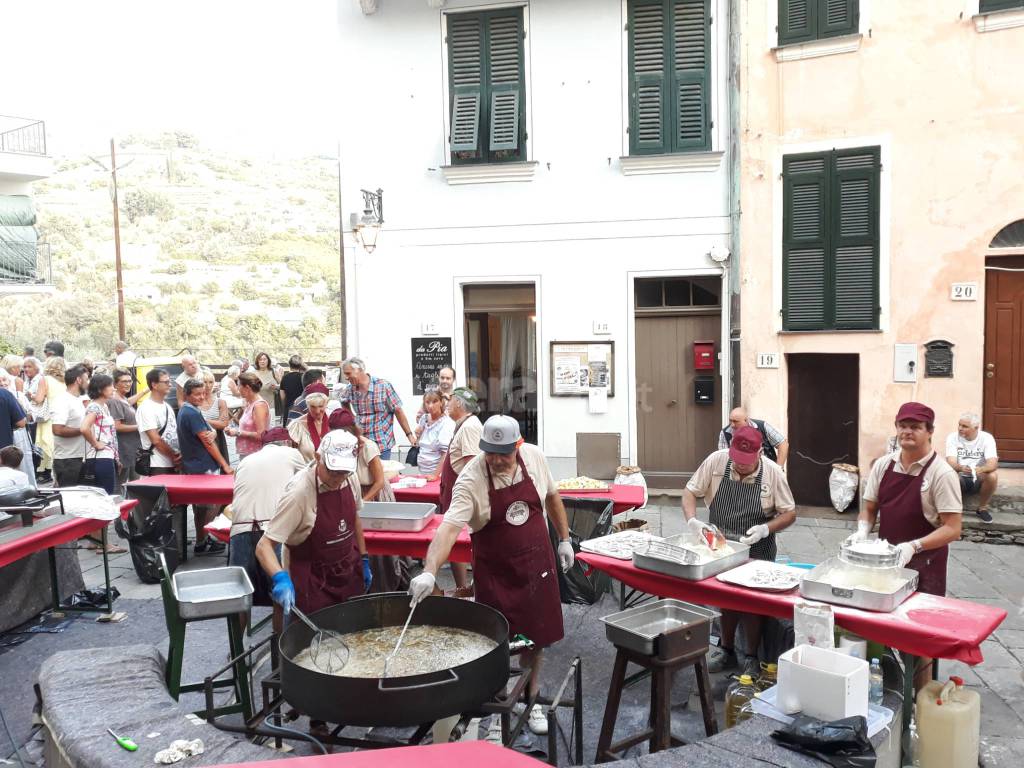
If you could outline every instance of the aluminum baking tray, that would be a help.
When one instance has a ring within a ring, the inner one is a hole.
[[[604,536],[582,541],[580,545],[582,551],[623,560],[630,560],[635,550],[646,546],[651,540],[664,541],[660,537],[656,537],[646,531],[626,530]]]
[[[635,567],[693,581],[700,581],[736,567],[749,559],[749,547],[737,541],[726,540],[735,552],[718,559],[696,564],[688,564],[665,554],[659,547],[637,549],[633,555],[633,563]],[[663,541],[671,547],[679,547],[683,544],[696,542],[695,538],[685,533],[667,538]]]
[[[426,527],[438,510],[437,505],[430,503],[404,502],[364,502],[359,514],[365,529],[410,532],[417,532],[422,530]]]
[[[185,620],[208,619],[249,612],[252,603],[253,587],[245,569],[237,565],[199,570],[177,570],[172,577],[172,588],[178,604],[179,616]]]
[[[642,654],[667,659],[678,658],[706,651],[709,645],[711,622],[720,615],[718,611],[673,599],[662,599],[603,617],[608,640],[616,645],[630,649]]]
[[[809,599],[879,612],[891,612],[917,590],[918,573],[911,569],[904,568],[896,569],[898,588],[891,592],[880,592],[864,589],[833,585],[828,579],[830,572],[841,565],[839,558],[832,558],[812,569],[806,574],[800,584],[800,594]]]

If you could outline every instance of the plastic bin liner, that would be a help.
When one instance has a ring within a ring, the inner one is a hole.
[[[581,541],[610,534],[614,504],[609,500],[599,499],[568,499],[563,499],[570,533],[570,540],[575,552],[579,554]],[[588,576],[584,569],[590,567],[578,560],[568,572],[562,573],[559,569],[559,582],[561,601],[565,603],[594,604],[602,594],[610,590],[610,576],[595,569]],[[557,549],[558,537],[553,527],[549,527],[552,544]]]
[[[26,195],[0,195],[0,227],[33,227],[37,221],[32,198]]]
[[[128,498],[138,500],[138,504],[129,512],[127,520],[115,520],[115,528],[120,536],[128,540],[132,562],[139,579],[145,583],[159,583],[162,574],[159,556],[163,552],[169,570],[173,573],[179,564],[178,536],[174,526],[173,514],[164,486],[132,486],[126,488]]]
[[[828,722],[801,715],[784,728],[773,732],[771,736],[782,746],[807,755],[813,756],[836,768],[876,768],[876,755],[867,735],[867,719],[861,715]]]
[[[0,223],[0,279],[13,280],[35,280],[37,275],[37,234],[33,226],[7,226]]]
[[[856,467],[848,464],[833,464],[829,479],[830,499],[837,512],[845,512],[856,494],[859,484],[859,474]]]

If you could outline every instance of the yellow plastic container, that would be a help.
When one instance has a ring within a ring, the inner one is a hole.
[[[752,677],[744,674],[739,677],[737,681],[730,686],[725,696],[725,727],[730,728],[748,718],[753,714],[751,709],[749,712],[744,711],[745,706],[749,709],[751,701],[756,693]]]
[[[963,687],[963,680],[952,676],[946,684],[932,680],[919,691],[916,701],[916,719],[919,738],[918,759],[921,768],[959,768],[978,765],[980,734],[980,697],[978,693]]]

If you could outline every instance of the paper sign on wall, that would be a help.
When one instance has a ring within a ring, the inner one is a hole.
[[[588,391],[589,403],[589,413],[594,414],[600,414],[608,412],[607,394],[608,392],[607,387],[601,386],[599,387],[590,387]]]

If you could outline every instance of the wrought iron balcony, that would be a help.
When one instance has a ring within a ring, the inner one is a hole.
[[[49,243],[20,242],[0,239],[0,292],[5,288],[52,285],[51,253]]]
[[[0,115],[0,152],[43,156],[47,155],[46,146],[46,140],[45,121],[39,120]]]

